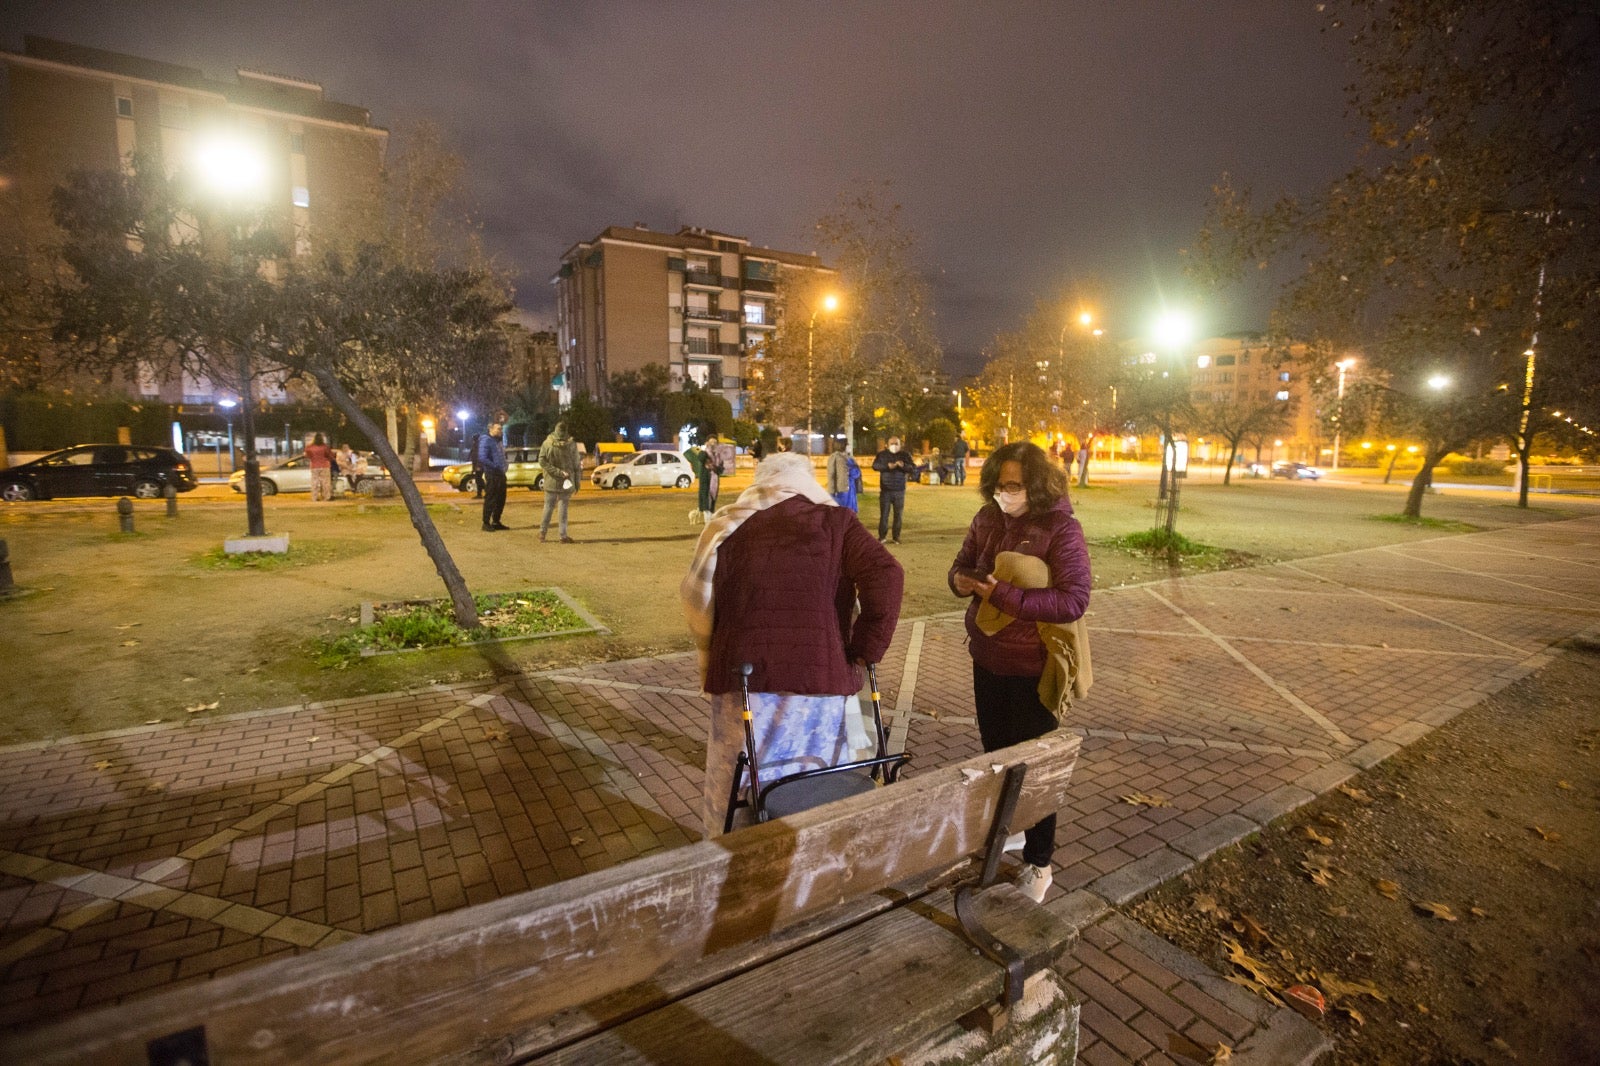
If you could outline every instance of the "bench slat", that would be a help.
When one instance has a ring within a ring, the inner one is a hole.
[[[889,788],[549,886],[410,924],[318,952],[77,1017],[18,1038],[13,1045],[14,1061],[143,1065],[147,1040],[204,1024],[212,1059],[234,1066],[392,1061],[397,1053],[420,1063],[480,1050],[482,1062],[497,1062],[506,1051],[507,1035],[554,1014],[648,979],[663,968],[757,939],[829,908],[959,860],[979,850],[998,804],[1004,767],[1026,760],[1029,767],[1014,823],[1024,826],[1062,807],[1081,741],[1061,731],[1035,741],[905,780]]]

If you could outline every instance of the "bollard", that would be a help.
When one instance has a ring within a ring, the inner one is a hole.
[[[12,591],[14,587],[14,581],[10,563],[8,546],[6,540],[0,540],[0,596]]]
[[[169,484],[164,487],[163,493],[166,503],[166,517],[171,518],[177,517],[178,513],[177,495],[175,487]]]
[[[120,531],[125,534],[134,532],[133,504],[131,498],[123,497],[118,499],[116,506],[120,524]]]

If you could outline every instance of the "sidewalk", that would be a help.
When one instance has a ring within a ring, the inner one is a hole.
[[[26,1025],[149,990],[172,987],[609,866],[697,839],[705,712],[691,655],[679,654],[508,678],[497,683],[423,689],[0,749],[0,1028]],[[1070,976],[1084,1000],[1083,1062],[1164,1062],[1164,1031],[1233,1044],[1283,1034],[1282,1020],[1240,990],[1210,978],[1111,909],[1385,757],[1547,661],[1549,645],[1600,624],[1600,518],[1508,529],[1096,592],[1091,614],[1097,684],[1071,717],[1086,739],[1060,831],[1051,907],[1086,927]],[[891,731],[926,769],[979,752],[959,614],[904,620],[880,672]]]

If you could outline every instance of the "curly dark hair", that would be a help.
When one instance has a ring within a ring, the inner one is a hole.
[[[1010,460],[1020,462],[1027,494],[1029,513],[1038,514],[1048,511],[1060,500],[1068,496],[1068,479],[1062,469],[1053,462],[1048,454],[1038,446],[1028,441],[1018,441],[998,447],[985,461],[980,472],[979,492],[986,501],[993,502],[998,486],[1002,465]]]

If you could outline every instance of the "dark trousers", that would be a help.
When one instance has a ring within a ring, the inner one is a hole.
[[[964,485],[966,477],[966,456],[960,456],[955,459],[953,470],[953,483],[958,486]]]
[[[890,527],[890,512],[893,511],[892,536],[895,541],[900,540],[905,496],[905,489],[896,490],[882,490],[879,495],[880,503],[880,511],[878,531],[878,539],[883,541]]]
[[[500,524],[507,493],[506,472],[484,468],[482,473],[485,490],[482,508],[483,524],[488,525]]]
[[[1039,676],[1005,676],[995,674],[973,663],[973,683],[977,722],[984,751],[991,752],[1043,736],[1057,728],[1055,716],[1040,701],[1037,692]],[[1051,814],[1026,830],[1026,841],[1022,854],[1023,860],[1035,866],[1050,867],[1055,849],[1056,816]]]

